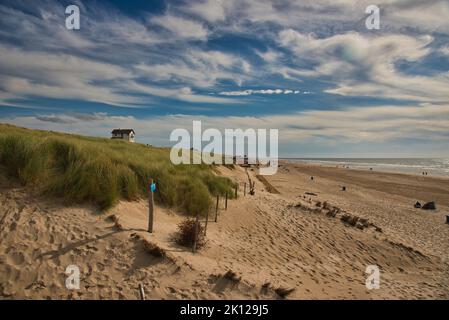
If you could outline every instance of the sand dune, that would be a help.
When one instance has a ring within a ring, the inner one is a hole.
[[[147,299],[280,299],[279,289],[292,289],[287,299],[412,299],[449,299],[449,225],[444,224],[443,217],[448,211],[448,180],[304,165],[283,164],[279,172],[262,184],[251,170],[249,174],[256,184],[256,194],[229,201],[227,211],[222,200],[217,223],[209,221],[207,232],[207,246],[193,255],[190,249],[176,245],[172,239],[177,225],[183,218],[180,214],[166,208],[156,207],[155,214],[154,234],[147,234],[147,201],[122,202],[104,214],[89,206],[69,207],[57,201],[37,196],[8,181],[0,182],[0,297],[4,299],[31,298],[36,299],[139,299],[139,285],[143,285]],[[79,290],[68,290],[65,286],[65,268],[72,264],[79,266],[81,273],[81,286]],[[366,265],[379,265],[381,272],[381,287],[377,290],[366,290]],[[248,177],[242,167],[232,170],[220,167],[219,172],[238,181],[242,188]],[[433,212],[412,208],[415,200],[424,201],[436,200],[437,210]],[[360,218],[354,225],[341,220],[344,215]],[[149,252],[148,246],[157,246],[163,253],[162,257]],[[275,195],[265,190],[267,181],[280,193]],[[346,185],[347,191],[341,191],[341,185]]]

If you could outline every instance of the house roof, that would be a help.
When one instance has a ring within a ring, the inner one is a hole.
[[[135,135],[135,131],[132,129],[113,129],[111,133],[114,134],[130,134],[132,131]]]

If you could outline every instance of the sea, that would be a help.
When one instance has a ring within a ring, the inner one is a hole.
[[[406,173],[420,175],[427,173],[427,175],[449,177],[449,158],[284,158],[283,160],[295,163],[312,163],[330,166],[337,166],[363,170],[371,170],[389,172]]]

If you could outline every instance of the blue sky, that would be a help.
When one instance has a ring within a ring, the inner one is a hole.
[[[449,156],[449,1],[379,0],[381,24],[380,30],[367,30],[365,25],[367,1],[338,0],[270,1],[266,0],[146,1],[16,1],[0,2],[0,121],[28,127],[107,137],[114,127],[133,127],[139,142],[168,146],[170,132],[176,128],[191,128],[192,120],[202,120],[204,128],[279,128],[279,155],[286,157],[396,157]],[[65,6],[76,3],[81,9],[81,30],[65,29]]]

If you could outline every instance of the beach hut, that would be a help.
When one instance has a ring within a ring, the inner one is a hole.
[[[130,142],[134,142],[135,136],[135,131],[132,129],[119,129],[121,128],[112,130],[111,135],[112,133],[111,139],[120,139],[125,140]]]

